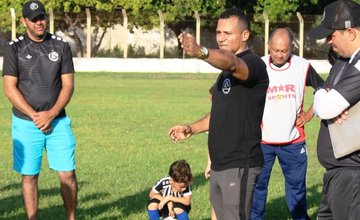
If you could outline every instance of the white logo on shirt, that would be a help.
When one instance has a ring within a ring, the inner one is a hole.
[[[58,61],[59,57],[59,54],[57,52],[53,51],[51,53],[50,52],[48,56],[50,60],[54,62]]]
[[[222,87],[222,91],[224,94],[228,94],[230,92],[231,88],[231,83],[230,78],[229,80],[228,78],[224,80]]]
[[[27,55],[26,57],[29,61],[32,57],[31,55]]]

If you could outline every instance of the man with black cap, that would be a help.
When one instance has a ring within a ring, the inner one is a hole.
[[[319,89],[315,94],[314,101],[314,111],[322,120],[318,139],[317,148],[318,158],[320,162],[326,169],[323,179],[323,194],[318,215],[318,220],[329,219],[359,219],[360,213],[360,150],[335,159],[332,141],[330,140],[329,125],[345,114],[342,113],[360,101],[360,12],[360,5],[351,0],[341,0],[331,3],[325,7],[323,17],[320,26],[314,29],[309,33],[310,37],[318,39],[325,38],[327,42],[340,57],[333,66],[325,83],[323,89]]]
[[[38,180],[44,148],[46,152],[50,168],[58,172],[61,188],[61,194],[66,210],[67,219],[75,219],[75,212],[77,196],[77,182],[75,172],[75,140],[71,128],[71,120],[66,116],[65,107],[69,102],[73,93],[74,85],[74,68],[70,45],[60,38],[50,34],[46,31],[47,23],[47,15],[43,4],[38,1],[29,1],[23,5],[23,15],[22,22],[26,29],[26,34],[10,42],[4,50],[3,74],[5,94],[13,105],[12,130],[14,162],[14,170],[22,175],[22,192],[28,219],[37,219],[38,199]]]

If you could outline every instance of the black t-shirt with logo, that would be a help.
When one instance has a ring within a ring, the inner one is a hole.
[[[56,102],[62,87],[61,80],[61,74],[74,74],[74,68],[70,46],[61,38],[47,33],[43,42],[34,42],[26,35],[20,37],[10,42],[5,48],[3,66],[3,75],[10,75],[18,78],[18,88],[21,93],[29,105],[36,111],[42,111],[51,109]],[[14,115],[23,119],[31,120],[29,117],[13,106],[13,111]],[[58,116],[59,117],[65,116],[65,109],[63,109]]]
[[[266,93],[269,82],[265,64],[260,57],[248,50],[236,55],[247,63],[249,70],[249,76],[246,81],[242,81],[232,76],[230,72],[224,71],[220,74],[212,90],[212,104],[209,131],[209,137],[208,142],[211,161],[212,161],[211,168],[216,171],[220,171],[232,168],[255,167],[262,166],[263,162],[263,157],[260,145],[261,137],[261,124],[265,102]]]

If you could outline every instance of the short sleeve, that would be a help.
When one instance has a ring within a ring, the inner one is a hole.
[[[11,42],[5,45],[4,52],[3,68],[2,75],[9,75],[17,77],[18,75],[18,67],[17,62],[18,64],[17,54],[18,50],[16,45],[12,40]]]
[[[61,73],[64,74],[69,73],[73,73],[75,72],[74,67],[72,54],[71,49],[68,43],[66,42],[65,41],[64,48],[61,66]]]

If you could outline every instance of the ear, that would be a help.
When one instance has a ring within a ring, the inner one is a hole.
[[[27,27],[26,22],[26,18],[21,18],[21,21],[25,28]]]
[[[242,39],[244,42],[248,40],[250,36],[250,34],[249,30],[244,30],[242,33]]]
[[[357,30],[353,28],[349,28],[345,30],[346,35],[348,36],[351,41],[354,41],[356,39],[358,32],[355,31]]]

